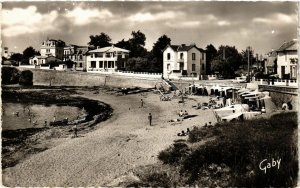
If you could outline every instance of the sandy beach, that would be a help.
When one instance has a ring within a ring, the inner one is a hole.
[[[169,146],[175,139],[185,139],[188,137],[178,137],[177,133],[195,126],[202,126],[209,121],[213,123],[217,121],[211,109],[207,110],[197,110],[191,107],[199,102],[207,102],[209,97],[191,96],[185,100],[185,104],[178,103],[179,98],[175,98],[171,101],[160,101],[159,95],[152,92],[120,96],[101,91],[96,94],[90,91],[77,91],[84,97],[105,102],[113,108],[113,113],[112,117],[104,122],[99,123],[96,130],[82,135],[80,133],[78,138],[67,137],[57,141],[57,145],[43,152],[33,155],[24,161],[13,167],[5,169],[3,172],[2,181],[5,186],[80,186],[117,186],[117,182],[113,180],[127,173],[132,169],[142,165],[154,164],[158,161],[157,156],[159,152]],[[177,118],[177,113],[181,110],[187,110],[190,115],[198,115],[190,119],[177,123],[168,122],[169,120]],[[153,126],[149,126],[148,117],[148,113],[152,113],[153,119]],[[141,108],[140,98],[144,100],[144,107]]]

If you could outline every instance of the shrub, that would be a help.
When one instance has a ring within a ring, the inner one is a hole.
[[[180,162],[184,157],[188,155],[189,149],[186,143],[178,142],[176,143],[175,143],[170,147],[165,150],[161,151],[158,156],[158,160],[159,158],[163,163],[168,164],[174,164]]]
[[[233,171],[232,181],[234,186],[289,186],[293,186],[297,177],[298,166],[297,163],[297,142],[294,135],[297,127],[297,113],[293,112],[294,113],[289,113],[277,114],[272,116],[270,120],[260,119],[242,122],[228,123],[217,124],[217,127],[221,130],[217,139],[199,147],[183,160],[182,170],[190,175],[190,182],[196,181],[202,169],[212,164],[224,164],[230,167]],[[279,170],[274,168],[270,169],[266,174],[259,169],[259,164],[263,159],[267,159],[270,161],[272,158],[277,159],[281,159],[281,165]],[[203,132],[198,133],[203,134]]]
[[[13,67],[2,67],[2,84],[17,84],[19,80],[20,74],[19,70]]]
[[[33,85],[33,75],[32,71],[28,70],[24,70],[23,72],[22,70],[19,80],[19,84],[22,85]]]

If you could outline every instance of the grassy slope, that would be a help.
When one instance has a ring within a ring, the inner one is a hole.
[[[252,186],[256,187],[283,186],[296,186],[298,168],[297,145],[297,112],[288,112],[274,115],[268,120],[264,119],[260,119],[242,122],[226,123],[221,123],[209,128],[195,128],[190,132],[188,142],[176,142],[158,155],[162,163],[152,166],[145,167],[135,170],[135,174],[140,178],[141,182],[132,182],[127,185],[140,186],[162,186],[166,187],[177,186],[193,186],[197,185],[201,187],[206,186],[212,187],[219,186],[223,187],[228,186]],[[259,169],[259,164],[263,159],[267,159],[270,163],[272,159],[281,159],[280,169],[274,168],[267,169],[267,173]]]

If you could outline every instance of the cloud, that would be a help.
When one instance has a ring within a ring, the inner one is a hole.
[[[177,22],[166,22],[165,25],[172,28],[195,28],[201,25],[201,22],[199,21],[177,21],[179,22],[175,21]]]
[[[66,12],[65,16],[70,19],[76,25],[86,25],[91,23],[95,21],[102,21],[113,17],[113,14],[107,9],[97,10],[99,9],[88,9],[90,8],[84,9],[80,7],[76,7],[76,8],[70,11],[66,11]]]
[[[218,21],[217,24],[219,26],[229,26],[232,24],[228,21],[222,20],[220,21]]]
[[[274,13],[276,14],[272,14],[266,17],[259,17],[252,19],[252,22],[255,23],[272,24],[289,24],[297,22],[297,15],[295,14],[289,15],[281,13]]]
[[[128,17],[128,20],[132,22],[144,22],[155,21],[164,20],[173,19],[184,15],[183,14],[182,12],[176,12],[176,13],[172,11],[167,11],[165,12],[157,13],[155,14],[148,12],[141,13],[137,13]]]
[[[10,10],[3,9],[2,13],[3,35],[8,37],[22,35],[20,34],[32,33],[50,30],[54,29],[52,26],[58,15],[57,11],[51,11],[50,13],[44,14],[37,12],[37,7],[35,6],[29,6],[28,8],[22,9],[18,8],[14,8]]]

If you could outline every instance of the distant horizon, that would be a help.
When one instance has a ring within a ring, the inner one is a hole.
[[[103,32],[110,36],[113,44],[123,39],[128,40],[131,36],[131,32],[139,30],[145,34],[146,38],[146,43],[145,48],[149,51],[160,36],[166,34],[171,40],[172,45],[190,44],[194,43],[200,48],[205,49],[207,45],[212,44],[217,49],[222,45],[235,46],[240,52],[250,46],[254,49],[254,53],[263,55],[269,52],[273,49],[279,48],[283,43],[297,38],[298,15],[297,14],[297,2],[197,2],[119,2],[64,2],[2,2],[2,47],[8,47],[10,52],[22,53],[25,48],[31,46],[39,52],[42,42],[48,38],[59,40],[63,40],[67,45],[70,44],[82,46],[88,46],[89,38],[90,35],[97,35]]]

